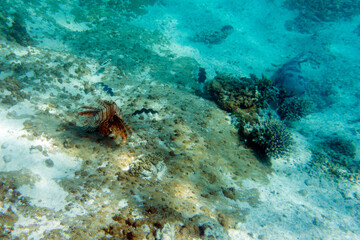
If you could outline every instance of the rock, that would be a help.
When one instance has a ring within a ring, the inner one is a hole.
[[[312,180],[308,179],[307,178],[304,182],[306,186],[312,186],[314,184]]]
[[[6,141],[5,144],[4,142],[1,146],[1,149],[7,149],[9,145]]]
[[[149,179],[156,176],[161,179],[161,175],[166,172],[167,167],[163,160],[165,158],[160,154],[152,153],[154,154],[150,154],[142,156],[141,156],[132,163],[131,163],[130,167],[129,172],[131,175],[141,177],[145,179]]]
[[[53,160],[49,159],[46,159],[44,162],[46,166],[46,167],[50,168],[54,166],[54,164]]]
[[[0,225],[9,227],[13,227],[17,221],[18,219],[17,215],[15,214],[11,208],[10,206],[4,213],[0,213]]]
[[[156,239],[163,240],[171,240],[175,239],[175,230],[174,225],[170,223],[166,223],[162,229],[158,229],[156,232]]]
[[[220,31],[216,30],[208,30],[200,32],[196,34],[191,39],[192,41],[197,42],[202,42],[206,44],[220,44],[224,40],[231,34],[234,32],[234,28],[230,25],[226,25],[222,27]]]
[[[9,155],[5,155],[3,156],[3,160],[5,163],[9,163],[12,159],[13,158]]]
[[[304,189],[300,190],[298,192],[301,196],[306,197],[308,195],[308,191]]]
[[[229,238],[227,230],[216,221],[216,220],[204,215],[197,215],[192,218],[192,220],[197,222],[200,230],[200,234],[204,240],[214,240],[219,239],[226,240]]]

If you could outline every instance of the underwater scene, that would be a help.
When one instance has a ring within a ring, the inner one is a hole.
[[[174,240],[207,239],[233,240],[274,239],[360,239],[360,0],[142,0],[0,0],[0,239],[67,239],[71,240],[140,239]]]

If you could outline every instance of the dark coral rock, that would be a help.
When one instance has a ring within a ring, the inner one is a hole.
[[[231,34],[234,32],[234,28],[230,25],[226,25],[222,27],[220,31],[214,30],[209,30],[200,32],[196,34],[195,35],[195,36],[191,38],[192,41],[197,42],[202,42],[206,44],[219,44],[224,40]]]
[[[285,26],[286,30],[290,31],[297,32],[304,34],[310,34],[316,31],[322,25],[318,22],[315,22],[307,18],[304,18],[304,17],[300,15],[295,18],[296,19],[289,20],[285,22]]]
[[[206,73],[205,68],[201,68],[200,66],[198,76],[198,82],[200,83],[204,83],[206,79]]]
[[[284,4],[286,8],[300,10],[300,14],[305,18],[309,19],[313,21],[336,21],[342,19],[348,19],[360,13],[360,1],[356,0],[344,0],[340,1],[336,0],[324,0],[320,1],[306,0],[286,0]]]
[[[307,0],[287,0],[284,2],[284,6],[292,10],[298,10],[298,16],[294,20],[290,20],[286,22],[285,27],[290,31],[297,31],[301,33],[313,33],[319,30],[322,25],[326,22],[333,22],[345,19],[348,20],[360,13],[360,0],[344,0],[340,1],[336,0],[323,0],[319,1]]]
[[[3,84],[0,88],[3,89],[3,88],[11,92],[21,91],[20,90],[25,87],[24,86],[23,84],[18,78],[9,76],[3,80]]]
[[[104,91],[111,96],[114,96],[114,93],[111,87],[107,86],[109,85],[102,83],[104,82],[99,82],[94,84],[95,87],[99,87]]]
[[[151,109],[142,108],[142,109],[134,111],[132,114],[133,116],[135,115],[139,115],[143,113],[147,114],[151,113],[152,114],[158,114],[158,111]]]
[[[15,14],[12,16],[8,16],[11,18],[12,22],[6,25],[9,27],[5,29],[6,37],[10,40],[12,40],[23,46],[29,46],[34,44],[33,40],[28,33],[26,29],[25,23],[21,16],[19,14]]]
[[[234,28],[230,25],[226,25],[221,28],[221,32],[227,36],[233,33],[234,32]]]
[[[12,106],[18,103],[17,102],[17,101],[9,95],[4,96],[1,100],[1,103],[6,104]]]

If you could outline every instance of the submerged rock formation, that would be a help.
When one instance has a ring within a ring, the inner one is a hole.
[[[272,81],[263,76],[261,79],[253,75],[249,78],[244,77],[238,78],[219,73],[214,80],[207,83],[206,88],[210,95],[219,107],[235,115],[238,125],[239,133],[248,143],[251,146],[260,153],[265,155],[268,158],[275,158],[280,157],[287,153],[292,144],[292,139],[291,135],[284,124],[280,121],[266,115],[261,117],[261,111],[268,109],[271,102],[277,101],[277,97],[278,89],[275,88]]]

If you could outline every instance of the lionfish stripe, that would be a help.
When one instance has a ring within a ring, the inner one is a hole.
[[[98,110],[98,108],[91,106],[82,106],[78,108],[90,109],[97,110]]]
[[[124,126],[126,130],[129,134],[129,136],[131,136],[133,132],[129,125],[126,123],[121,119],[121,121]]]
[[[85,115],[85,117],[93,117],[97,115],[98,111],[89,110],[87,111],[78,112],[77,114],[81,116],[81,115]]]
[[[122,136],[122,141],[125,142],[126,142],[127,138],[127,133],[126,129],[124,125],[124,123],[120,118],[120,124],[117,124],[118,128],[119,127],[121,138]]]

